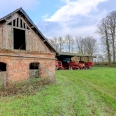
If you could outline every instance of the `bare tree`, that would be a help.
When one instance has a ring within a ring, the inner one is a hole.
[[[98,30],[97,31],[100,35],[102,39],[103,40],[101,40],[103,45],[105,46],[107,53],[107,57],[109,65],[111,64],[111,51],[110,46],[111,48],[110,44],[110,40],[109,31],[108,27],[109,29],[108,25],[108,21],[107,17],[105,18],[103,18],[98,25]]]
[[[57,37],[52,38],[54,39],[48,39],[50,43],[58,52],[62,52],[64,48],[65,40],[61,37],[57,38]]]
[[[96,40],[94,38],[90,37],[82,38],[82,37],[74,39],[73,38],[72,36],[68,34],[68,36],[67,34],[64,40],[62,37],[56,38],[55,36],[53,39],[49,39],[49,41],[54,48],[59,52],[65,52],[63,51],[72,52],[76,52],[82,54],[86,54],[93,55],[95,53],[96,47]]]
[[[75,40],[77,52],[81,54],[86,54],[93,55],[95,53],[96,49],[96,40],[92,37],[88,37],[90,36],[84,38],[80,37],[81,38],[76,37],[76,40]]]
[[[85,38],[84,39],[84,50],[86,54],[93,55],[96,51],[96,41],[93,37],[89,37],[89,36]]]
[[[116,11],[111,12],[107,17],[106,16],[108,23],[109,35],[111,39],[111,43],[112,53],[113,59],[113,63],[115,63],[115,52],[116,54],[115,48],[115,44],[116,36],[115,38],[116,34]]]
[[[65,40],[61,37],[59,37],[58,40],[59,46],[59,50],[57,51],[62,52],[64,48]]]
[[[58,38],[54,37],[53,39],[48,39],[50,43],[54,48],[57,52],[59,49],[59,47]]]
[[[116,51],[115,49],[116,41],[116,11],[112,11],[112,12],[108,14],[105,18],[104,17],[98,25],[98,32],[101,36],[102,39],[103,37],[102,41],[104,45],[106,48],[107,54],[107,58],[110,65],[111,62],[111,58],[114,64],[116,61],[116,57],[115,59],[116,55]]]
[[[84,54],[84,49],[83,38],[81,37],[76,37],[75,41],[76,51],[76,52],[80,54]]]
[[[74,50],[74,40],[72,36],[68,34],[69,35],[66,35],[65,39],[66,45],[68,52],[73,52]]]

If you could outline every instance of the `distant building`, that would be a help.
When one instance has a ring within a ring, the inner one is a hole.
[[[84,54],[73,53],[65,52],[59,52],[58,54],[57,52],[56,58],[61,61],[64,62],[69,62],[74,59],[74,60],[81,61],[89,62],[93,62],[93,58],[97,58],[95,56]]]

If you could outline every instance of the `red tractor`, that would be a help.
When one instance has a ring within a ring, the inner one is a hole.
[[[56,60],[55,62],[56,70],[67,69],[88,69],[93,66],[93,62],[89,62],[79,61],[71,61],[68,63],[64,63],[63,61],[63,63],[60,61]]]
[[[87,69],[88,68],[89,68],[93,66],[94,65],[93,62],[86,62],[84,63]]]
[[[64,69],[62,65],[62,62],[57,60],[55,62],[56,70]]]
[[[84,69],[85,67],[85,65],[83,61],[78,61],[80,62],[76,61],[73,61],[69,62],[69,69]]]
[[[69,69],[79,69],[79,63],[77,62],[71,62],[73,61],[69,62]]]

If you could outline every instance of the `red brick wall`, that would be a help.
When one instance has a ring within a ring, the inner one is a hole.
[[[0,51],[0,55],[0,62],[3,62],[7,64],[7,81],[9,82],[16,81],[20,81],[26,79],[30,78],[29,77],[29,71],[30,71],[29,67],[30,63],[35,62],[41,63],[40,64],[41,69],[40,67],[41,72],[40,74],[41,78],[43,77],[47,77],[53,82],[55,82],[55,62],[54,57],[55,55],[50,53],[48,54],[42,53],[38,54],[30,53],[27,54],[27,52],[22,51],[22,53],[16,52],[12,53],[12,51]],[[5,55],[3,56],[1,56],[1,55]],[[19,56],[20,54],[20,58]],[[6,56],[7,55],[9,56]]]

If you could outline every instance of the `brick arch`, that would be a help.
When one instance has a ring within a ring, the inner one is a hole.
[[[3,62],[0,62],[0,71],[7,71],[7,64]]]

